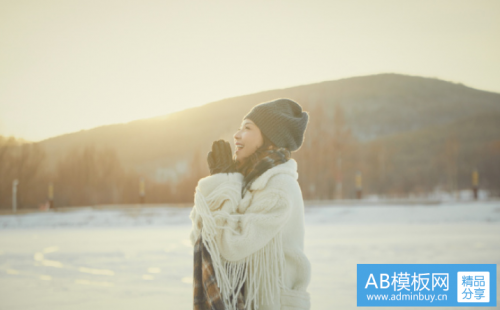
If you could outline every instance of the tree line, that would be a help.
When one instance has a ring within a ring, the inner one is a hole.
[[[310,117],[303,146],[291,155],[298,162],[299,182],[305,199],[344,199],[355,198],[360,182],[356,183],[356,176],[361,176],[363,195],[375,194],[390,197],[403,197],[428,193],[436,189],[451,192],[471,187],[471,174],[474,169],[480,173],[480,188],[489,190],[493,195],[500,195],[500,139],[478,144],[467,143],[452,134],[432,144],[427,143],[434,133],[426,135],[382,138],[364,142],[357,139],[350,130],[342,105],[336,104],[332,110],[326,110],[324,104],[307,107]],[[91,145],[71,150],[57,162],[55,169],[47,169],[45,151],[36,143],[27,143],[13,137],[0,137],[0,209],[12,209],[12,182],[17,179],[17,201],[18,209],[37,207],[49,198],[49,184],[53,185],[54,207],[89,206],[100,204],[128,204],[139,203],[139,179],[146,179],[146,203],[189,203],[193,201],[195,188],[199,179],[209,175],[206,159],[207,150],[194,150],[190,165],[190,170],[177,181],[157,182],[152,178],[141,174],[132,169],[127,169],[121,164],[118,154],[112,149],[99,149]]]

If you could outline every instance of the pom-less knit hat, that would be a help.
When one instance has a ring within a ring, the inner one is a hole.
[[[250,119],[257,125],[263,134],[267,137],[278,147],[285,147],[292,152],[297,150],[302,146],[305,131],[308,123],[309,116],[307,112],[303,111],[301,106],[295,101],[285,98],[280,98],[272,101],[259,104],[254,107],[243,119]]]

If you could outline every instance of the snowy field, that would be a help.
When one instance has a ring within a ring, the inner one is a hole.
[[[90,208],[67,212],[51,212],[0,216],[0,309],[84,310],[93,309],[192,309],[192,283],[193,249],[188,239],[190,230],[189,209],[169,208],[130,208],[107,210],[94,210]],[[312,276],[309,288],[313,310],[356,309],[356,263],[500,263],[500,201],[489,202],[448,203],[433,205],[389,206],[373,205],[325,206],[307,207],[306,212],[306,232],[305,251],[312,264]]]

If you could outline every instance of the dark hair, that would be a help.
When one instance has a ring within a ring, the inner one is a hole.
[[[269,155],[269,152],[275,151],[280,149],[284,151],[285,156],[284,160],[287,161],[291,156],[291,152],[286,148],[281,147],[277,147],[272,141],[263,134],[262,135],[263,139],[263,143],[258,149],[242,162],[236,160],[236,154],[233,159],[235,159],[237,171],[244,175],[242,193],[242,197],[246,189],[250,187],[254,180],[265,172],[265,171],[271,167],[264,167],[264,170],[260,169],[256,169],[257,165],[261,162],[262,159]],[[271,145],[271,150],[268,149]]]

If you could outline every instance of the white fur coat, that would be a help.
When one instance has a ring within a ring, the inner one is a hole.
[[[251,304],[257,310],[310,310],[310,296],[307,290],[311,274],[311,265],[304,252],[304,206],[302,194],[298,181],[297,162],[291,158],[286,162],[269,169],[256,179],[242,199],[241,192],[243,184],[243,175],[237,172],[216,174],[200,179],[195,191],[195,204],[190,214],[193,226],[190,236],[193,246],[201,232],[204,243],[211,255],[217,279],[227,310],[235,309],[235,305],[230,303],[228,297],[231,292],[237,292],[245,281],[246,309],[252,309]]]

